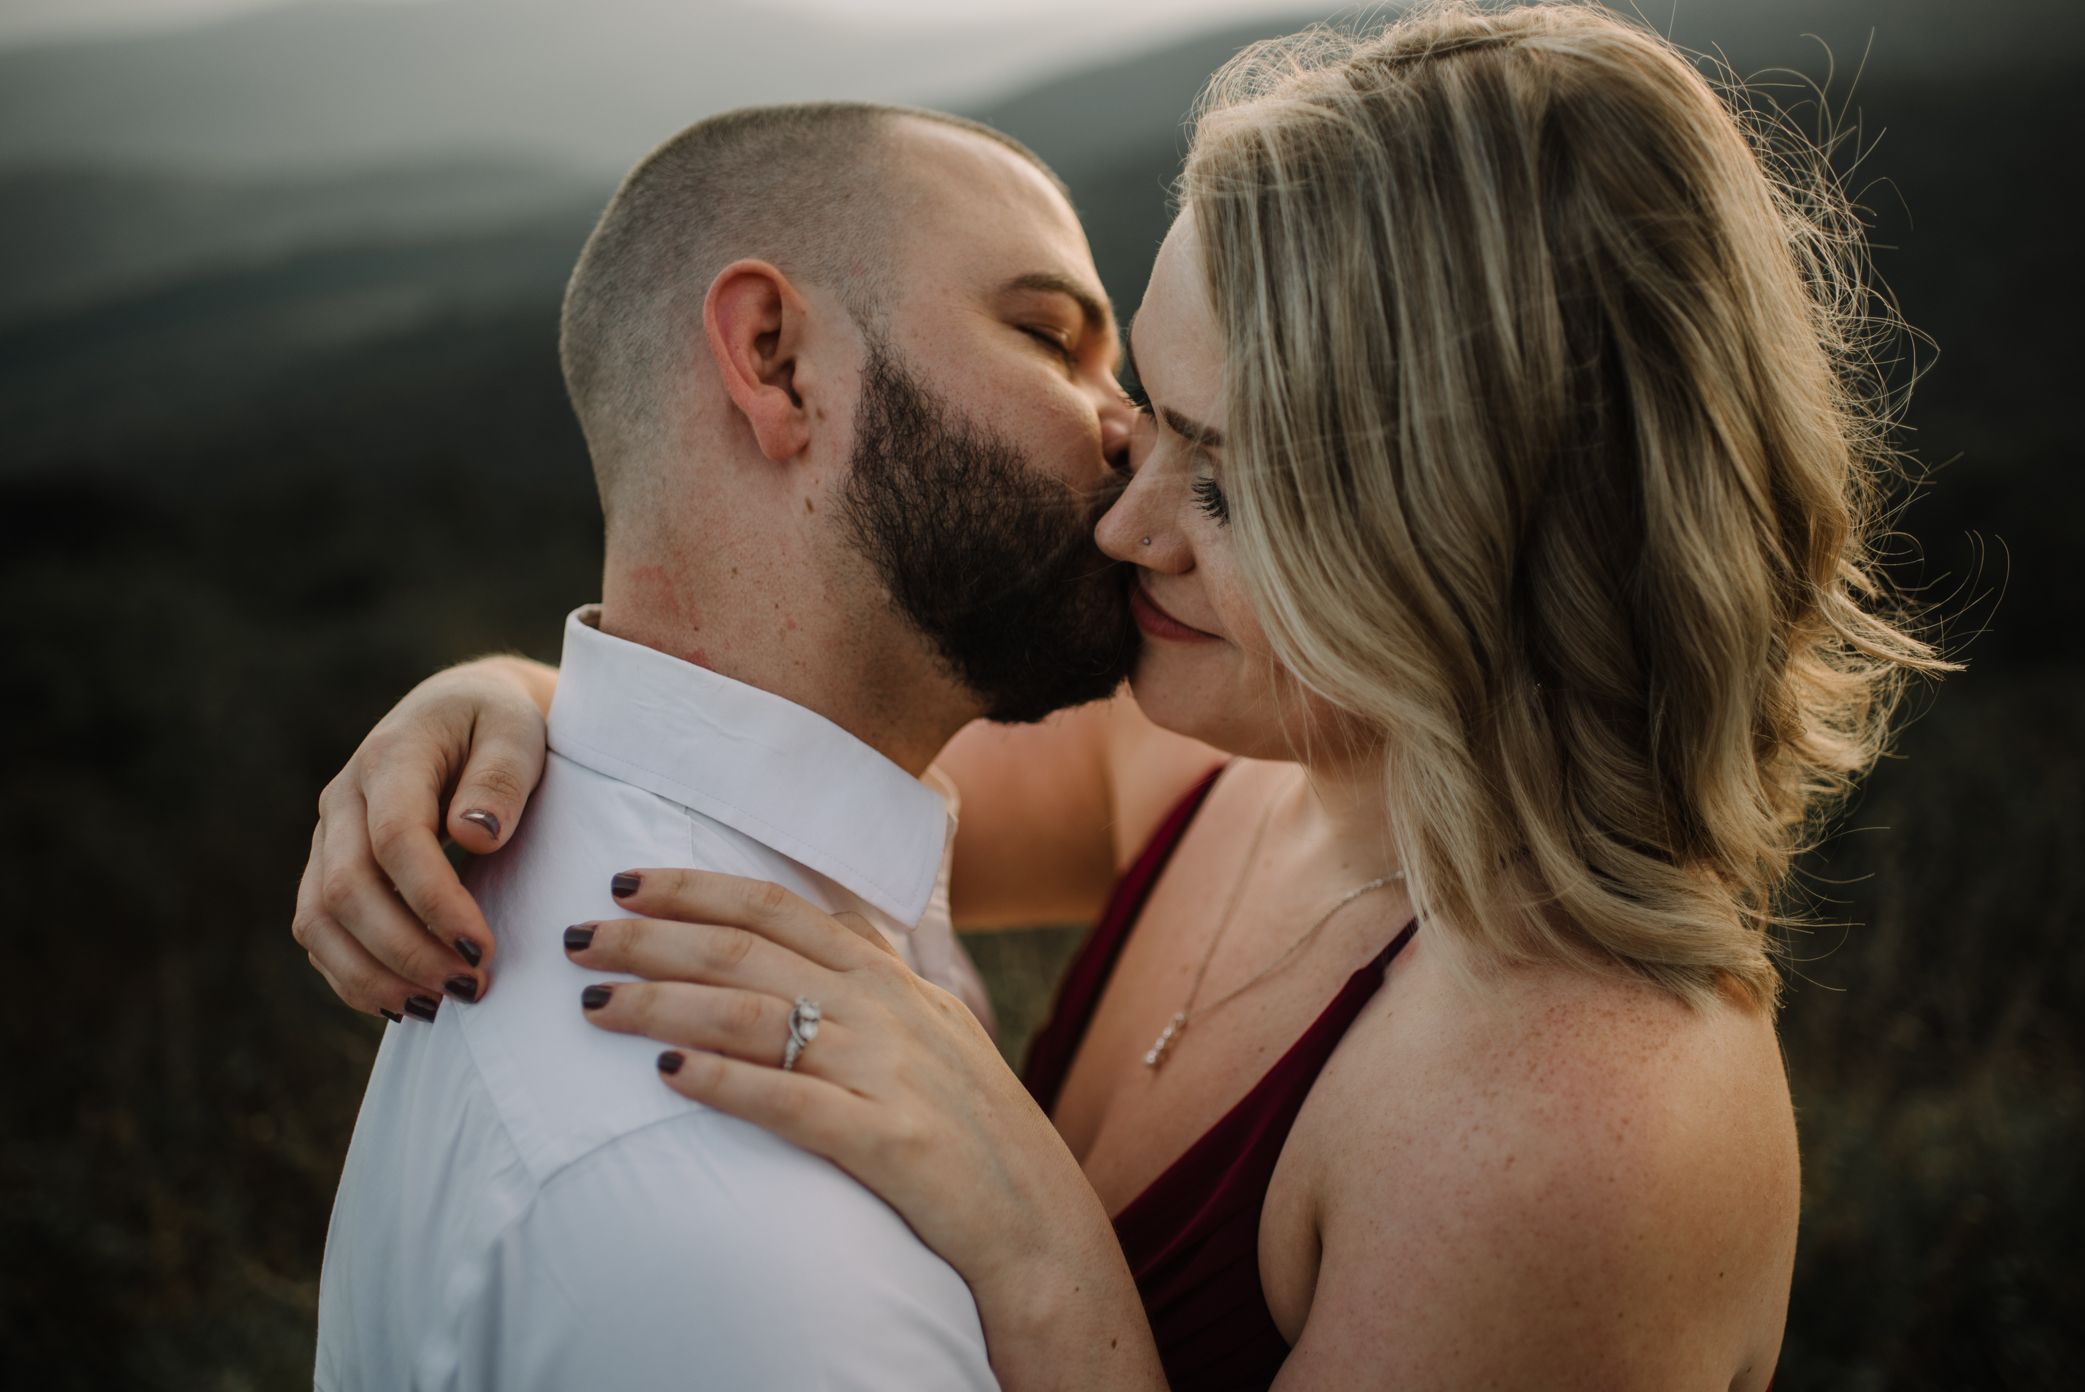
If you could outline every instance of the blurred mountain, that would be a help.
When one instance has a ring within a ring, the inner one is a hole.
[[[1115,125],[1111,111],[1178,120],[1177,78],[1214,50],[1201,38],[1164,54],[1132,8],[1074,4],[1044,16],[948,26],[868,25],[734,0],[442,0],[376,5],[331,1],[262,12],[188,30],[0,51],[0,167],[65,164],[225,173],[304,173],[382,163],[492,157],[562,163],[612,176],[666,134],[706,114],[751,102],[846,97],[972,105],[1054,69],[1087,71],[1058,92],[1066,140],[1088,143],[1144,127]],[[1875,31],[1875,63],[1890,71],[2024,70],[2076,52],[2085,33],[2085,7],[2067,0],[1688,0],[1670,9],[1646,0],[1645,13],[1686,45],[1726,53],[1739,71],[1812,60],[1819,50],[1799,36],[1817,34],[1845,64],[1857,62]],[[1270,31],[1293,27],[1306,6],[1269,0]]]
[[[754,102],[849,98],[947,103],[968,100],[1151,38],[1140,27],[1104,17],[1089,1],[1048,16],[999,21],[986,6],[965,26],[867,24],[730,0],[421,0],[397,4],[312,3],[175,32],[31,47],[0,54],[0,166],[78,163],[233,173],[275,173],[469,156],[549,161],[613,176],[667,134],[707,114]]]
[[[741,88],[753,66],[732,59],[802,27],[791,81],[812,92],[847,57],[857,89],[889,56],[890,36],[842,45],[843,31],[711,0],[681,8],[655,44],[631,44],[626,26],[657,11],[642,0],[612,0],[588,26],[551,0],[440,0],[397,6],[311,5],[178,34],[0,53],[0,149],[57,157],[65,130],[126,167],[37,165],[0,175],[0,470],[91,458],[124,468],[136,441],[199,438],[280,404],[289,377],[342,382],[395,361],[394,346],[460,325],[532,323],[546,352],[565,273],[621,164],[697,111],[786,90]],[[1739,72],[1794,66],[1822,81],[1837,58],[1833,97],[1879,146],[1875,200],[1897,208],[1926,148],[1945,143],[1965,179],[1987,186],[2001,166],[1972,147],[2054,150],[2062,120],[2007,128],[1953,102],[2037,86],[2025,75],[2085,49],[2085,6],[1993,0],[1969,10],[1932,0],[1715,0],[1680,12],[1674,35],[1696,50],[1722,52]],[[1130,53],[964,109],[1028,142],[1071,183],[1104,279],[1124,310],[1133,307],[1167,220],[1166,187],[1186,143],[1185,118],[1209,74],[1247,43],[1296,27],[1278,16]],[[2005,190],[1976,206],[1910,205],[1929,223],[1913,254],[1950,240],[1949,226],[2013,206]],[[175,157],[223,139],[224,164],[296,158],[296,173],[199,175]],[[565,103],[610,88],[611,48],[635,65],[625,88],[654,90],[576,117]],[[2007,237],[1981,223],[1939,282],[1959,283]],[[448,152],[416,164],[338,170],[329,160],[402,148]],[[977,41],[959,32],[896,65],[915,78]],[[460,151],[501,125],[530,158],[466,158]],[[2026,398],[2020,373],[1992,370],[1992,391]],[[644,64],[684,65],[690,80],[669,83]],[[569,164],[544,157],[567,124]],[[1955,337],[1956,359],[1994,350]],[[2024,401],[2028,419],[2047,415],[2047,396]]]
[[[344,246],[497,231],[549,217],[592,218],[605,200],[610,183],[535,163],[451,162],[354,174],[239,180],[167,173],[56,168],[0,172],[0,322],[157,286],[204,268],[270,263],[317,246]]]

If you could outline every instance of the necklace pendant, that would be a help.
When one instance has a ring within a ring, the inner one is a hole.
[[[1142,1060],[1146,1067],[1155,1069],[1162,1063],[1176,1036],[1186,1021],[1185,1012],[1175,1014]]]

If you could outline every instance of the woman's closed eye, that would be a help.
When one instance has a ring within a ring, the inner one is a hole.
[[[1152,414],[1152,404],[1147,392],[1133,375],[1118,383],[1119,388],[1128,403],[1141,414],[1148,416]]]

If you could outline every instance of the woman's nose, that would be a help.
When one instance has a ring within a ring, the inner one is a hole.
[[[1163,499],[1163,481],[1148,469],[1133,476],[1118,499],[1102,517],[1096,528],[1096,541],[1103,553],[1114,559],[1157,570],[1171,572],[1189,570],[1193,562],[1166,521]]]

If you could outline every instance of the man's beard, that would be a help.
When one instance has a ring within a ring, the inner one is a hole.
[[[1094,541],[1094,525],[1119,488],[1088,497],[1034,468],[1017,444],[973,421],[927,390],[886,344],[871,340],[856,421],[856,442],[842,504],[857,546],[875,567],[904,618],[931,643],[956,677],[987,706],[987,719],[1020,724],[1112,694],[1129,673],[1139,640],[1127,603],[1128,568],[1103,556]]]

